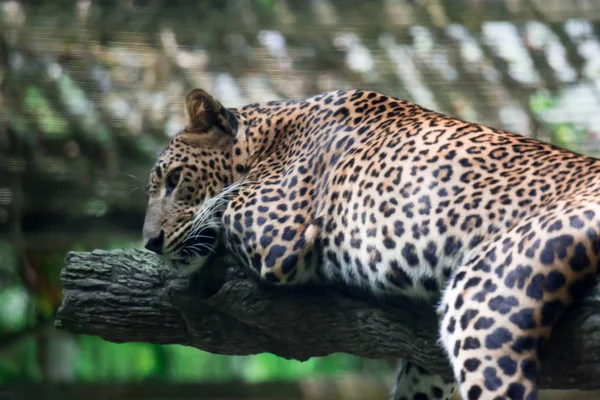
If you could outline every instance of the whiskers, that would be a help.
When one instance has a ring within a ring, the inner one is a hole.
[[[206,200],[194,216],[188,238],[198,234],[206,229],[219,229],[221,226],[221,215],[225,205],[234,197],[241,188],[250,183],[244,176],[243,178],[222,190],[218,195]]]
[[[209,243],[198,242],[198,239],[206,239],[210,241],[214,240],[216,238],[213,236],[199,234],[195,234],[197,235],[188,236],[184,242],[191,242],[183,247],[180,252],[183,258],[189,259],[204,255],[205,252],[215,253],[214,247],[208,244]]]
[[[135,191],[140,189],[140,188],[136,186],[134,187],[127,193],[126,197],[128,197],[132,195]]]
[[[117,171],[118,174],[129,177],[137,181],[143,185],[145,182],[143,180],[132,174],[125,173],[123,172]]]
[[[194,258],[199,256],[203,256],[204,250],[211,253],[216,253],[212,246],[202,243],[196,243],[188,245],[182,249],[180,253],[184,259]]]
[[[219,231],[222,225],[221,220],[222,214],[227,203],[235,197],[240,189],[252,182],[243,177],[243,178],[222,190],[218,195],[206,200],[195,214],[191,222],[191,226],[188,234],[181,244],[180,255],[185,259],[189,259],[206,256],[209,253],[215,253],[214,246]]]
[[[145,182],[141,179],[134,175],[118,171],[117,170],[117,174],[125,176],[134,180],[138,182],[140,184],[136,185],[133,185],[132,189],[127,192],[126,197],[130,197],[132,194],[138,190],[142,189],[145,184]]]

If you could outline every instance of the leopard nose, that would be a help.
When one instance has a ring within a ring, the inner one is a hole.
[[[151,238],[145,243],[145,247],[146,249],[156,253],[157,254],[162,255],[163,253],[164,235],[164,230],[161,229],[160,233],[158,235]]]

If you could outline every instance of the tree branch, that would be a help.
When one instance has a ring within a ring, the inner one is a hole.
[[[452,374],[443,350],[437,344],[437,325],[433,307],[403,299],[376,300],[360,294],[342,291],[335,288],[282,288],[266,287],[250,277],[226,255],[219,255],[214,263],[193,279],[183,278],[161,263],[157,257],[145,251],[131,250],[76,252],[69,253],[61,277],[64,293],[63,302],[57,314],[56,326],[74,333],[95,335],[112,342],[143,342],[163,344],[183,344],[214,353],[233,355],[247,355],[268,352],[289,359],[305,360],[338,352],[371,358],[397,357],[409,359],[430,370],[450,378]],[[541,387],[548,389],[600,389],[600,291],[598,287],[581,302],[566,313],[549,342],[544,361]]]

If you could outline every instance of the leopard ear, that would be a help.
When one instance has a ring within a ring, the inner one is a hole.
[[[186,97],[186,110],[189,118],[188,123],[187,130],[201,132],[206,130],[213,126],[217,123],[219,115],[223,113],[224,108],[220,103],[204,90],[198,88],[191,91]]]

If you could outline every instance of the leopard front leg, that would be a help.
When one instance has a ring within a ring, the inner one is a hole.
[[[450,400],[455,392],[456,386],[454,381],[448,381],[439,375],[435,375],[407,360],[401,360],[398,365],[396,381],[393,390],[391,400]]]
[[[244,204],[238,204],[242,201],[236,198],[226,212],[223,219],[225,244],[232,253],[252,271],[258,275],[262,281],[277,285],[303,284],[314,280],[315,270],[319,260],[319,255],[316,250],[316,244],[319,234],[319,228],[312,223],[307,210],[296,211],[291,207],[285,209],[296,214],[289,214],[282,211],[276,212],[267,212],[264,205],[251,200]]]
[[[555,208],[525,220],[483,246],[477,255],[458,270],[446,289],[440,308],[442,315],[441,332],[442,342],[449,355],[463,398],[468,400],[495,399],[534,400],[538,398],[537,386],[540,368],[539,345],[550,336],[552,327],[566,306],[581,293],[584,286],[594,284],[600,249],[599,209],[595,206],[584,206]]]

